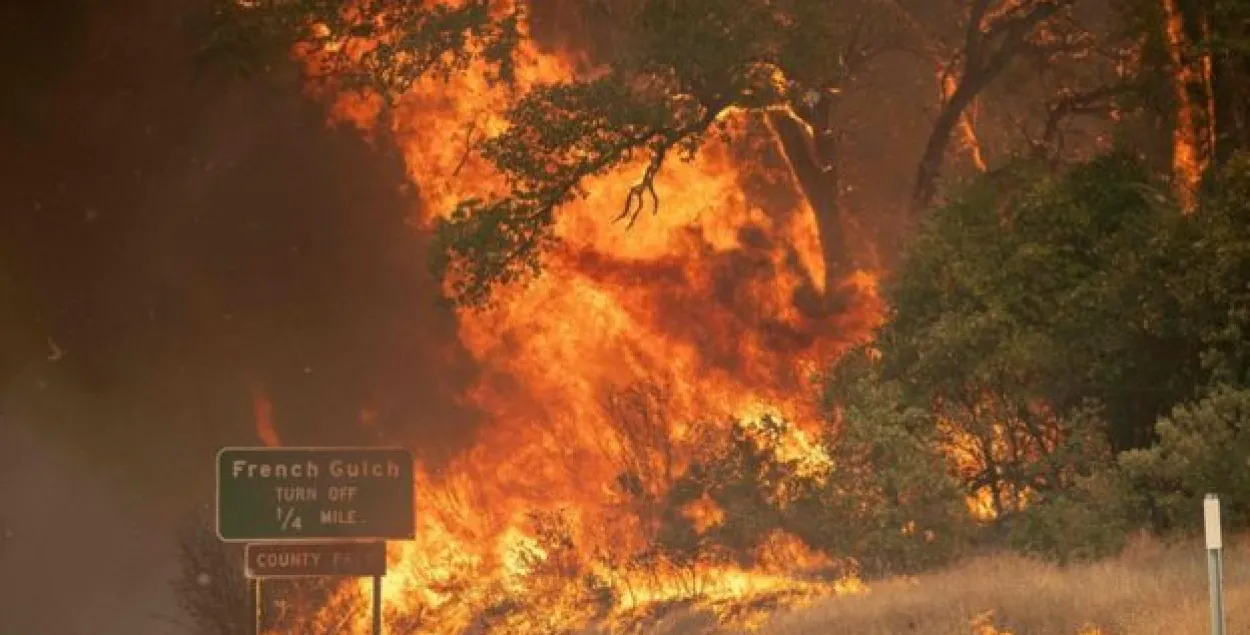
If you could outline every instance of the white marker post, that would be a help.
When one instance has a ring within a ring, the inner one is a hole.
[[[1211,622],[1211,631],[1213,635],[1225,635],[1222,590],[1222,539],[1219,498],[1214,494],[1207,494],[1204,501],[1204,522],[1209,575]]]

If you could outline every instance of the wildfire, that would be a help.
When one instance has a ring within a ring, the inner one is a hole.
[[[1005,424],[998,422],[992,424],[987,438],[980,438],[946,420],[939,420],[939,427],[945,438],[943,450],[955,465],[957,470],[966,481],[973,481],[977,473],[984,471],[991,465],[1000,465],[1010,460],[1012,453],[1011,433]],[[993,521],[1004,511],[1023,510],[1029,503],[1034,493],[1031,489],[1008,482],[1002,482],[991,485],[982,485],[965,498],[965,503],[972,517],[983,522]]]
[[[416,543],[395,545],[383,593],[394,619],[430,633],[460,633],[497,608],[496,633],[553,632],[582,623],[623,624],[650,606],[687,597],[728,616],[749,597],[799,597],[862,591],[859,582],[797,582],[789,573],[826,564],[790,536],[775,535],[762,550],[759,569],[639,560],[649,527],[636,517],[622,516],[618,480],[627,465],[642,466],[651,493],[662,493],[690,459],[698,442],[692,426],[758,419],[763,412],[781,412],[798,427],[778,450],[818,471],[828,460],[806,432],[818,422],[808,376],[880,323],[882,312],[872,272],[861,272],[845,284],[855,291],[860,308],[826,323],[814,323],[794,308],[792,298],[804,283],[824,278],[813,215],[784,175],[769,175],[791,191],[780,199],[751,192],[731,146],[711,144],[695,161],[666,164],[656,184],[662,207],[630,229],[611,222],[644,165],[587,183],[588,198],[563,211],[557,227],[562,247],[545,259],[545,274],[524,287],[505,288],[489,310],[459,314],[459,341],[481,365],[481,380],[464,397],[490,416],[475,444],[441,473],[419,473]],[[352,93],[333,96],[333,119],[369,130],[386,123],[423,198],[412,225],[424,229],[463,199],[501,191],[501,180],[471,152],[475,142],[504,128],[501,114],[514,95],[476,71],[416,84],[384,121],[379,100]],[[518,73],[519,88],[568,77],[575,71],[565,58],[524,45]],[[633,385],[658,387],[655,398],[629,401],[627,412],[604,405]],[[704,530],[719,521],[715,502],[705,501],[687,510]],[[505,599],[524,597],[534,611],[504,611]],[[312,69],[319,53],[301,50]],[[748,125],[736,114],[729,125]]]
[[[262,388],[257,384],[253,383],[251,390],[252,396],[255,426],[259,438],[266,446],[275,447],[282,445],[273,421],[272,414],[273,409],[272,404]]]

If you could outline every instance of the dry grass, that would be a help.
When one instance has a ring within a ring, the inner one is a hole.
[[[774,617],[762,632],[771,635],[896,635],[912,633],[931,635],[1093,635],[1203,635],[1209,632],[1209,606],[1205,552],[1200,538],[1166,544],[1141,538],[1117,558],[1096,563],[1060,567],[1012,555],[1001,555],[973,560],[949,570],[912,579],[889,580],[870,585],[871,590],[864,596],[825,599],[813,606]],[[1228,635],[1250,635],[1250,540],[1242,539],[1225,549],[1225,598]]]

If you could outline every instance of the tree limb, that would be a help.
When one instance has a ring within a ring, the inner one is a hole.
[[[969,60],[980,60],[981,54],[981,48],[985,38],[985,34],[982,29],[982,23],[992,0],[975,0],[971,8],[965,34],[965,45],[964,53]]]
[[[632,185],[627,194],[623,211],[616,217],[615,221],[627,220],[627,228],[632,228],[645,205],[643,195],[648,195],[652,202],[653,215],[659,212],[659,198],[654,185],[654,181],[666,157],[669,147],[660,147],[653,154],[639,183]]]
[[[1106,112],[1111,106],[1109,102],[1112,98],[1122,95],[1132,89],[1129,85],[1118,84],[1096,88],[1092,90],[1067,94],[1048,109],[1047,117],[1039,143],[1044,147],[1049,147],[1054,141],[1064,120],[1073,115],[1082,114],[1095,114]]]
[[[951,137],[964,111],[981,91],[996,79],[1020,53],[1030,46],[1028,38],[1036,26],[1062,9],[1072,4],[1075,0],[1047,0],[1038,2],[1022,13],[1018,12],[993,24],[981,35],[976,38],[976,45],[972,51],[965,51],[964,68],[956,88],[939,113],[920,161],[912,198],[912,213],[918,213],[930,206],[937,193],[937,182]],[[998,43],[988,48],[987,43]]]
[[[472,141],[476,130],[478,122],[476,118],[465,126],[465,145],[464,150],[451,174],[457,176],[467,163],[476,144]]]
[[[474,199],[462,202],[449,220],[439,221],[432,264],[437,274],[450,282],[451,299],[462,306],[485,306],[494,288],[539,271],[542,248],[556,240],[553,230],[557,208],[582,195],[581,183],[629,161],[641,148],[651,151],[651,158],[641,181],[629,190],[620,220],[629,219],[631,226],[649,197],[658,213],[659,198],[653,184],[669,152],[682,144],[694,146],[729,103],[704,107],[638,94],[618,77],[580,84],[554,85],[525,97],[510,111],[511,128],[503,134],[483,143],[483,155],[509,179],[511,194],[489,203]]]

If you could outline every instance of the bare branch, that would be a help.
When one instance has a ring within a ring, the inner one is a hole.
[[[622,220],[627,220],[627,228],[632,228],[641,212],[645,206],[644,195],[649,196],[652,202],[652,215],[658,214],[659,208],[659,198],[654,185],[654,181],[665,159],[670,146],[663,146],[654,152],[641,180],[628,191],[623,211],[614,219],[617,223]]]
[[[1088,91],[1068,93],[1049,108],[1046,120],[1040,140],[1041,145],[1048,146],[1053,143],[1064,120],[1074,115],[1083,114],[1099,114],[1107,112],[1112,107],[1111,100],[1115,97],[1122,95],[1131,90],[1130,86],[1122,84],[1101,87]]]
[[[1027,37],[1039,24],[1057,13],[1062,9],[1073,4],[1076,0],[1046,0],[1033,5],[1030,9],[1022,14],[1018,12],[992,25],[986,33],[982,42],[986,43],[997,40],[998,44],[992,53],[983,59],[975,60],[981,67],[976,73],[970,68],[966,70],[966,75],[984,75],[987,82],[997,76],[1020,53],[1031,48]]]
[[[951,137],[965,110],[983,90],[995,80],[1020,53],[1030,48],[1029,36],[1039,24],[1075,2],[1075,0],[1040,0],[1025,10],[1015,11],[989,27],[972,53],[966,51],[964,67],[959,82],[940,112],[932,130],[919,165],[912,201],[912,212],[919,212],[931,204],[937,192],[937,182]],[[990,48],[984,46],[992,42],[998,42]]]
[[[965,37],[965,54],[969,60],[977,60],[978,64],[982,51],[981,47],[987,37],[982,28],[982,23],[992,0],[975,0],[970,11]]]
[[[472,141],[477,128],[478,119],[476,117],[465,126],[465,145],[464,150],[455,167],[452,172],[452,176],[458,176],[467,163],[476,144]]]

